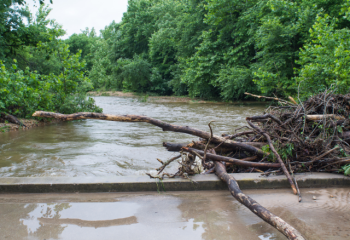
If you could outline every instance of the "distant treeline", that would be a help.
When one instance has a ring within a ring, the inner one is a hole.
[[[94,30],[72,35],[66,42],[71,52],[76,53],[82,50],[81,58],[86,61],[85,70],[95,89],[110,90],[119,90],[154,93],[164,95],[185,95],[209,99],[236,100],[245,98],[244,92],[281,96],[296,96],[299,88],[301,97],[323,91],[327,88],[333,88],[342,93],[348,92],[350,85],[350,0],[344,0],[217,0],[129,0],[128,9],[120,23],[113,22],[97,35]]]
[[[101,111],[94,103],[93,99],[86,98],[86,92],[92,90],[121,90],[163,95],[188,95],[192,97],[230,101],[245,99],[244,92],[282,97],[299,95],[301,99],[315,93],[331,88],[340,93],[348,93],[350,84],[350,0],[201,0],[129,0],[128,9],[120,23],[113,22],[98,34],[88,28],[79,34],[74,34],[64,41],[60,38],[66,33],[56,21],[47,19],[52,6],[41,5],[35,17],[30,13],[23,0],[2,0],[0,6],[0,111],[20,117],[30,117],[35,110],[57,111],[63,113],[86,111]]]

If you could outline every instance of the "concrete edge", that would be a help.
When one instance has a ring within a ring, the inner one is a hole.
[[[198,175],[191,177],[192,182],[186,179],[181,178],[165,179],[162,182],[157,179],[151,179],[147,176],[127,176],[123,177],[119,176],[113,177],[12,177],[0,178],[0,193],[61,193],[84,192],[126,192],[149,191],[185,191],[208,190],[220,190],[227,189],[227,185],[212,173],[211,175]],[[300,188],[350,187],[350,178],[340,174],[322,173],[305,173],[295,175]],[[289,184],[285,176],[274,176],[264,177],[257,173],[238,173],[232,174],[236,179],[239,184],[241,189],[266,189],[289,188]]]

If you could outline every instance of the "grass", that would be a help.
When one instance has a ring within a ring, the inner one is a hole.
[[[149,97],[147,93],[146,95],[140,96],[138,99],[139,102],[147,102],[148,101],[148,97]]]
[[[9,131],[11,127],[9,126],[3,126],[5,127],[0,127],[0,132],[8,132]]]

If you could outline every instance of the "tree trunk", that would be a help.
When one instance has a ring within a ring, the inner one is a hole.
[[[346,119],[342,116],[340,116],[333,114],[326,114],[322,115],[306,115],[306,119],[310,121],[314,121],[323,120],[325,118],[333,118],[337,120],[342,120]]]

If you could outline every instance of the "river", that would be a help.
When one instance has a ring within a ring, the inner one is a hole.
[[[147,123],[137,123],[115,122],[96,120],[81,120],[83,121],[64,122],[22,131],[4,133],[0,135],[0,177],[51,176],[109,176],[142,175],[160,166],[156,159],[166,160],[177,154],[166,151],[162,145],[163,142],[176,142],[183,143],[199,139],[193,136],[180,133],[164,132],[159,128]],[[214,103],[163,103],[141,102],[134,98],[106,97],[95,97],[96,104],[104,109],[104,113],[115,114],[127,114],[144,115],[174,124],[183,125],[209,131],[208,124],[212,120],[217,121],[213,125],[214,134],[219,135],[225,132],[233,132],[237,128],[245,125],[245,117],[263,113],[265,105],[245,105]],[[177,164],[173,163],[167,171],[176,172]]]

